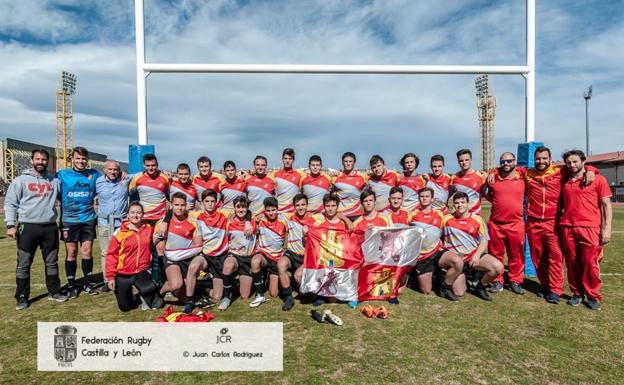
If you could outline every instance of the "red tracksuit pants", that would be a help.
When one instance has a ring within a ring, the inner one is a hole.
[[[507,253],[508,263],[508,273],[509,281],[522,284],[524,279],[524,273],[525,263],[524,258],[525,230],[524,221],[509,223],[497,223],[490,220],[488,227],[490,239],[488,244],[489,252],[500,261],[504,263],[504,257]],[[503,283],[503,273],[494,280]]]
[[[560,297],[563,293],[563,255],[560,247],[559,238],[554,219],[540,220],[529,218],[526,225],[528,238],[531,254],[533,264],[536,268],[537,274],[542,290],[556,294]]]
[[[590,298],[596,299],[602,302],[602,295],[600,294],[601,284],[599,263],[602,258],[602,247],[600,244],[600,229],[587,227],[573,227],[561,226],[562,240],[568,274],[568,282],[571,292],[575,295],[585,295]]]

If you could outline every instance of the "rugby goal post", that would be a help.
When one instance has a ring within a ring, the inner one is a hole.
[[[485,74],[508,75],[522,75],[525,80],[525,140],[533,143],[535,136],[535,0],[526,0],[526,65],[509,66],[491,65],[345,65],[271,64],[189,64],[147,63],[145,59],[144,0],[135,0],[136,61],[138,124],[138,145],[148,145],[146,77],[151,73],[225,73],[240,74],[244,73],[269,74],[347,74],[386,75],[399,74],[408,75],[431,74],[435,75],[450,74]]]

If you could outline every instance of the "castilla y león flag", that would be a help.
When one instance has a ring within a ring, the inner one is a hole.
[[[416,262],[424,234],[419,228],[374,228],[367,231],[365,237],[345,230],[337,230],[319,229],[310,227],[307,236],[303,276],[300,288],[302,293],[312,293],[345,301],[379,299],[384,299],[398,295],[399,281]]]

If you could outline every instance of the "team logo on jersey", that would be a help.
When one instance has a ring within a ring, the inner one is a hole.
[[[74,326],[68,325],[62,325],[55,328],[54,345],[54,357],[59,362],[59,366],[65,364],[69,364],[71,367],[71,362],[75,360],[77,356],[77,330]]]

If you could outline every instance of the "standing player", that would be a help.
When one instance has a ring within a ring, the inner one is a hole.
[[[449,175],[444,172],[445,160],[442,155],[437,154],[432,156],[430,160],[431,173],[428,174],[428,179],[426,185],[434,190],[433,204],[433,208],[441,211],[445,216],[448,212],[447,202],[448,202],[451,179]]]
[[[225,178],[221,175],[212,171],[212,164],[211,159],[206,156],[201,156],[197,161],[197,165],[199,174],[194,176],[192,180],[194,186],[197,192],[197,196],[200,197],[203,191],[209,189],[215,191],[220,194],[220,187]],[[218,195],[219,203],[222,198]]]
[[[596,175],[594,183],[588,186],[582,185],[585,172],[585,154],[579,150],[572,150],[562,154],[568,171],[568,175],[562,188],[563,198],[563,213],[560,220],[560,225],[562,229],[562,242],[565,252],[568,275],[568,282],[573,295],[568,304],[575,306],[580,304],[586,295],[588,300],[587,305],[591,310],[600,310],[602,301],[600,271],[600,262],[603,256],[603,246],[608,243],[611,237],[612,210],[610,198],[611,191],[605,178],[601,175]]]
[[[284,245],[286,241],[287,231],[288,226],[286,222],[278,217],[278,203],[276,198],[272,197],[266,197],[263,202],[264,208],[264,219],[261,219],[258,224],[258,238],[256,248],[251,263],[251,270],[256,296],[249,306],[252,307],[257,307],[267,301],[264,295],[265,289],[265,284],[262,270],[266,268],[269,276],[269,291],[272,297],[277,296],[279,287],[278,282],[278,277],[277,262],[284,252]]]
[[[387,215],[391,218],[392,222],[395,227],[405,227],[409,226],[411,214],[407,209],[403,208],[404,196],[404,192],[402,187],[396,186],[391,189],[389,194],[390,196],[390,207],[382,212]]]
[[[166,281],[160,290],[160,294],[164,295],[169,291],[185,302],[184,313],[191,313],[193,309],[194,277],[197,271],[192,272],[190,268],[196,257],[202,250],[202,233],[196,221],[190,217],[186,208],[186,195],[178,192],[172,196],[172,207],[173,215],[168,225],[165,240],[161,239],[156,233],[154,237],[154,243],[164,242]],[[180,290],[185,286],[185,291]]]
[[[292,294],[292,279],[300,284],[303,272],[303,262],[305,250],[305,245],[304,236],[306,227],[312,224],[314,221],[312,217],[307,211],[308,199],[306,195],[299,193],[293,199],[294,213],[281,214],[281,218],[286,222],[287,226],[286,249],[284,255],[278,260],[277,265],[278,275],[282,291],[284,302],[281,310],[288,311],[294,306],[294,300]],[[289,272],[292,274],[292,278],[289,276]]]
[[[312,155],[309,160],[309,166],[310,174],[303,179],[301,183],[302,187],[301,190],[303,194],[307,196],[308,200],[308,206],[307,210],[312,214],[323,212],[323,197],[328,194],[329,194],[331,186],[331,178],[321,173],[322,167],[322,160],[320,156],[316,155]]]
[[[196,201],[198,197],[197,192],[190,178],[191,176],[191,170],[189,165],[185,163],[182,163],[177,166],[176,175],[177,173],[177,179],[174,179],[171,183],[169,190],[170,197],[174,194],[178,192],[182,193],[186,197],[187,203],[187,210],[190,211],[194,210]]]
[[[418,207],[418,192],[419,191],[426,186],[426,180],[421,175],[417,174],[417,170],[420,161],[418,156],[413,153],[406,153],[401,158],[400,162],[403,172],[400,177],[398,185],[402,188],[403,194],[403,200],[402,207],[411,213]]]
[[[463,192],[468,195],[469,200],[468,204],[469,212],[474,214],[481,215],[481,200],[484,187],[484,176],[481,172],[477,171],[472,168],[472,152],[468,149],[462,149],[457,152],[457,158],[460,169],[461,170],[451,177],[450,193]]]
[[[485,287],[504,271],[504,267],[498,259],[487,253],[488,243],[488,236],[486,224],[480,216],[469,212],[469,198],[466,193],[459,191],[453,195],[453,202],[454,212],[444,217],[442,224],[443,239],[445,248],[458,254],[463,257],[464,263],[463,272],[453,284],[453,292],[460,296],[466,292],[466,282],[465,275],[471,270],[484,273],[475,287],[476,294],[483,300],[491,301],[492,300]]]
[[[16,301],[16,310],[22,310],[27,308],[29,304],[30,286],[30,269],[33,262],[37,247],[39,247],[45,264],[46,285],[49,293],[48,299],[60,302],[66,301],[67,297],[61,294],[61,287],[58,268],[58,228],[56,224],[57,216],[56,202],[59,188],[58,180],[54,179],[53,175],[47,172],[49,153],[44,149],[34,149],[31,154],[31,162],[32,168],[26,170],[10,184],[4,201],[5,219],[8,237],[17,239],[17,254],[16,287],[15,295]]]
[[[420,227],[424,230],[425,235],[417,262],[412,271],[412,275],[417,277],[418,285],[422,293],[426,294],[430,293],[433,287],[433,273],[437,267],[447,270],[440,288],[441,295],[453,302],[460,301],[454,292],[453,287],[462,273],[464,264],[463,259],[457,253],[444,249],[441,239],[442,233],[442,224],[444,216],[440,210],[435,210],[433,207],[434,190],[428,186],[419,191],[419,209],[415,211],[410,220],[410,226]],[[465,283],[461,282],[457,285],[462,285]]]
[[[505,254],[507,254],[508,262],[508,268],[509,288],[513,293],[521,295],[525,292],[521,285],[524,280],[524,270],[525,266],[524,259],[525,238],[524,213],[524,196],[526,187],[524,179],[516,169],[516,159],[514,153],[504,152],[500,157],[500,166],[492,184],[487,187],[487,198],[492,204],[488,227],[490,240],[488,245],[490,253],[503,263]],[[503,291],[503,273],[494,279],[490,292],[496,293]]]
[[[279,208],[279,213],[291,213],[295,211],[293,204],[293,198],[300,192],[301,182],[305,175],[302,171],[292,168],[295,160],[295,151],[291,148],[285,148],[282,153],[282,160],[283,168],[278,170],[274,171],[272,176],[275,182],[275,195],[278,200]]]
[[[65,262],[65,268],[68,281],[68,299],[78,298],[79,291],[75,283],[75,277],[77,269],[77,263],[78,247],[82,258],[81,265],[84,277],[84,292],[92,295],[99,294],[91,281],[93,266],[92,246],[96,235],[96,220],[97,216],[94,206],[94,200],[96,193],[96,180],[101,174],[96,170],[87,168],[90,156],[86,148],[76,146],[72,151],[72,168],[63,169],[56,174],[60,185],[61,215],[62,238],[65,242],[67,254],[67,258]]]
[[[377,211],[382,211],[389,207],[389,192],[391,188],[397,186],[399,177],[396,172],[387,170],[386,168],[384,159],[378,155],[373,155],[370,160],[371,173],[369,177],[368,184],[371,190],[375,193],[376,205],[375,207]]]
[[[339,213],[347,217],[352,221],[363,214],[360,201],[360,196],[368,181],[368,176],[355,171],[356,156],[351,152],[345,152],[342,156],[343,171],[332,180],[333,191],[340,198]]]
[[[275,182],[271,177],[267,175],[267,158],[261,155],[257,155],[254,159],[253,163],[254,167],[254,175],[249,176],[246,180],[246,188],[247,198],[251,201],[250,210],[253,215],[260,215],[264,210],[263,202],[266,198],[275,196]]]
[[[221,208],[226,214],[230,214],[234,212],[234,200],[240,196],[245,196],[246,185],[243,179],[237,176],[237,169],[235,163],[229,160],[224,163],[225,181],[221,184],[220,188],[222,199],[222,203]]]

